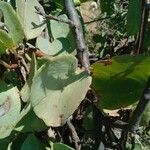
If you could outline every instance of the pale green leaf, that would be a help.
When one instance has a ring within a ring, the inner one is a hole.
[[[17,123],[20,112],[21,106],[20,100],[19,93],[18,89],[15,87],[13,88],[12,88],[4,92],[1,92],[0,95],[0,139],[9,136],[9,135],[14,128],[14,127],[16,124]]]
[[[56,57],[49,61],[38,70],[38,72],[33,79],[33,82],[31,88],[31,94],[30,99],[33,109],[37,116],[43,120],[46,124],[48,126],[60,126],[64,124],[69,116],[73,115],[72,114],[77,108],[81,102],[84,98],[90,85],[91,81],[91,77],[90,77],[83,71],[79,69],[76,72],[77,66],[77,61],[75,57],[71,55],[62,55]]]
[[[40,50],[47,54],[52,55],[56,55],[64,53],[70,53],[74,55],[76,55],[75,46],[75,42],[73,34],[68,24],[60,22],[53,20],[50,21],[50,26],[52,33],[53,38],[54,36],[54,41],[50,42],[48,36],[47,38],[39,37],[37,38],[36,45]],[[60,19],[66,20],[68,19],[66,15],[61,15],[57,17]]]
[[[43,20],[42,16],[37,14],[36,11],[35,6],[39,8],[40,8],[40,10],[44,12],[44,9],[43,8],[37,0],[16,0],[17,12],[24,29],[27,40],[32,39],[40,35],[42,31],[46,26],[44,22],[43,24]]]

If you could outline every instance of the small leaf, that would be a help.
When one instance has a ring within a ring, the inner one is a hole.
[[[22,27],[15,12],[9,3],[2,1],[0,1],[0,9],[2,10],[4,17],[4,22],[7,27],[9,32],[8,31],[9,37],[11,37],[13,39],[14,45],[16,45],[23,40],[24,36],[24,32]]]
[[[16,0],[17,12],[24,29],[27,40],[32,39],[40,35],[42,31],[46,26],[44,22],[43,24],[43,19],[41,15],[37,14],[36,11],[35,6],[39,8],[40,8],[41,11],[44,12],[44,9],[43,8],[37,0]]]
[[[13,88],[12,88],[4,92],[1,92],[0,95],[0,139],[9,136],[11,132],[14,128],[14,127],[16,124],[17,123],[20,112],[21,106],[20,100],[19,93],[18,89],[15,87]]]
[[[30,99],[33,109],[37,116],[43,120],[47,126],[60,126],[64,124],[69,116],[75,111],[81,102],[84,98],[90,85],[91,81],[91,77],[88,76],[84,71],[80,70],[76,70],[77,68],[77,62],[76,58],[71,55],[61,55],[63,56],[58,56],[50,60],[44,65],[40,68],[34,78],[33,77],[33,82],[31,88],[31,94]]]

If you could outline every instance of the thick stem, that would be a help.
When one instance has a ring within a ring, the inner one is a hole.
[[[71,26],[72,30],[73,29],[75,37],[77,50],[77,54],[79,61],[79,62],[85,69],[89,74],[90,72],[89,65],[90,67],[89,60],[89,54],[88,49],[85,43],[83,32],[83,29],[80,21],[79,16],[74,5],[73,1],[71,0],[64,0],[64,3],[65,9],[69,19],[74,23],[74,26]]]

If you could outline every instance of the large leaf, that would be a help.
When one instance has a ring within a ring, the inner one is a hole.
[[[52,55],[58,55],[58,54],[66,52],[76,54],[75,49],[75,42],[73,34],[68,24],[60,22],[53,20],[50,21],[50,26],[52,33],[53,38],[54,36],[54,41],[52,42],[49,41],[49,36],[48,38],[38,37],[36,42],[36,46],[42,51],[47,54]],[[57,17],[60,19],[66,20],[68,19],[66,15],[61,15]]]
[[[23,29],[15,12],[9,3],[2,1],[0,1],[0,9],[2,10],[4,17],[4,22],[7,27],[9,32],[8,31],[9,37],[11,37],[14,43],[14,45],[19,44],[17,43],[21,42],[24,37],[24,34]]]
[[[100,63],[95,63],[93,66],[93,85],[97,92],[100,96],[100,100],[98,106],[99,108],[114,109],[125,107],[139,100],[145,86],[145,84],[150,74],[150,55],[145,55],[133,56],[125,55],[123,56],[117,56],[112,59],[112,64],[110,65],[105,66],[104,64]]]
[[[46,27],[44,22],[43,24],[43,21],[42,16],[38,15],[36,12],[35,6],[36,6],[41,9],[40,10],[44,12],[44,9],[43,8],[37,0],[16,0],[17,12],[19,16],[19,17],[24,29],[27,40],[32,39],[36,37],[41,34],[42,30]]]
[[[142,0],[130,0],[128,9],[127,18],[127,31],[129,35],[136,35],[139,31],[141,19],[142,2]]]
[[[57,56],[57,57],[50,60],[38,70],[38,72],[33,79],[33,80],[31,88],[31,94],[30,99],[33,109],[37,116],[43,120],[46,124],[48,126],[60,126],[64,124],[69,116],[76,110],[80,103],[84,98],[90,85],[91,81],[91,77],[87,77],[89,76],[83,71],[79,69],[77,71],[77,61],[75,57],[71,55],[63,55],[61,56]]]
[[[15,87],[13,88],[12,88],[4,92],[1,92],[0,95],[0,139],[9,136],[9,135],[14,128],[14,127],[16,124],[17,123],[20,112],[21,106],[20,100],[19,93],[18,89]]]

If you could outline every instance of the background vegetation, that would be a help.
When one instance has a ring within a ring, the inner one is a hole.
[[[143,149],[147,150],[150,149],[150,106],[149,102],[150,98],[150,35],[149,12],[150,6],[149,1],[140,0],[75,0],[2,0],[0,2],[0,150],[35,150],[81,150],[99,150],[108,149],[119,150],[132,149],[139,150]]]

